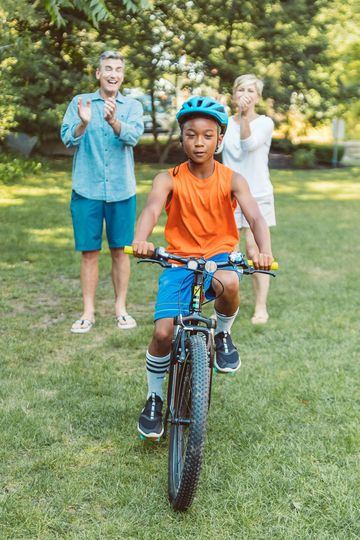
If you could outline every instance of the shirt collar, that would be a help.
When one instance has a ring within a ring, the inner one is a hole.
[[[92,101],[99,100],[105,101],[104,100],[104,98],[100,95],[100,91],[99,89],[93,93],[92,97]],[[115,98],[117,102],[122,103],[124,103],[125,99],[123,95],[118,91],[116,98]]]

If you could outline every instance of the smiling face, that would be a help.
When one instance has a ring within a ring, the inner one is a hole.
[[[184,150],[189,159],[195,163],[200,164],[204,163],[210,159],[212,159],[215,151],[223,136],[219,134],[219,127],[216,121],[205,117],[195,117],[185,121],[182,127],[182,140]]]
[[[105,98],[117,96],[116,95],[123,81],[124,77],[124,64],[122,60],[109,58],[101,61],[101,65],[96,71],[96,77],[100,84],[100,94]]]

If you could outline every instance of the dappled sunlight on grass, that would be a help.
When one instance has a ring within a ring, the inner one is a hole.
[[[303,189],[309,193],[303,193],[298,197],[303,200],[312,199],[312,200],[316,199],[343,200],[360,200],[360,183],[350,182],[330,182],[321,181],[317,182],[307,182],[303,185]]]
[[[277,185],[276,184],[275,193],[278,194],[280,193],[285,194],[292,194],[299,193],[299,189],[297,183],[293,183],[293,184],[290,183],[286,184],[282,183]]]
[[[10,186],[2,186],[0,190],[0,206],[6,206],[21,205],[26,203],[26,198],[31,197],[46,197],[49,195],[55,195],[60,202],[67,202],[70,198],[71,187],[62,179],[59,183],[59,186],[54,185],[50,186],[42,182],[42,185],[23,185],[19,184]],[[55,183],[54,177],[50,179]]]
[[[0,269],[8,270],[9,269],[21,268],[21,267],[27,270],[30,264],[32,263],[28,260],[27,259],[23,260],[18,260],[16,263],[12,262],[0,261]]]
[[[348,200],[360,200],[360,178],[359,169],[354,168],[346,171],[347,179],[344,179],[344,170],[339,175],[339,171],[324,171],[320,170],[315,172],[317,178],[309,181],[310,172],[304,171],[272,171],[272,176],[275,188],[275,194],[279,194],[292,195],[302,200],[321,200],[323,199],[343,201]],[[314,173],[310,173],[313,179]],[[324,177],[326,172],[326,179]]]
[[[64,188],[56,187],[45,187],[25,186],[18,186],[16,190],[17,195],[24,196],[37,196],[58,195],[64,195]]]
[[[29,229],[28,232],[34,237],[37,242],[46,243],[50,243],[57,246],[72,245],[72,231],[71,227],[54,227],[56,228],[40,229]]]
[[[0,206],[8,206],[21,205],[25,203],[25,200],[23,199],[3,197],[0,197]]]

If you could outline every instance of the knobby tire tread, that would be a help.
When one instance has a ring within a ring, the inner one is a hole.
[[[209,401],[209,364],[206,343],[202,336],[194,334],[190,336],[187,342],[191,359],[191,411],[190,415],[191,421],[189,428],[188,439],[185,454],[185,458],[178,486],[174,485],[174,479],[169,480],[169,497],[174,510],[179,511],[184,511],[188,509],[192,503],[197,487],[200,475],[205,443],[207,421]],[[169,463],[169,475],[173,475],[171,459],[176,460],[181,451],[178,438],[175,432],[177,430],[177,434],[181,433],[178,425],[171,425],[170,432]],[[180,401],[182,396],[177,396]]]

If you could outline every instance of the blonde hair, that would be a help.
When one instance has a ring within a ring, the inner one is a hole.
[[[263,81],[257,78],[256,75],[252,74],[243,74],[245,75],[238,76],[235,80],[233,86],[233,97],[240,86],[245,85],[255,85],[257,92],[260,97],[262,96],[263,87],[264,85]]]

